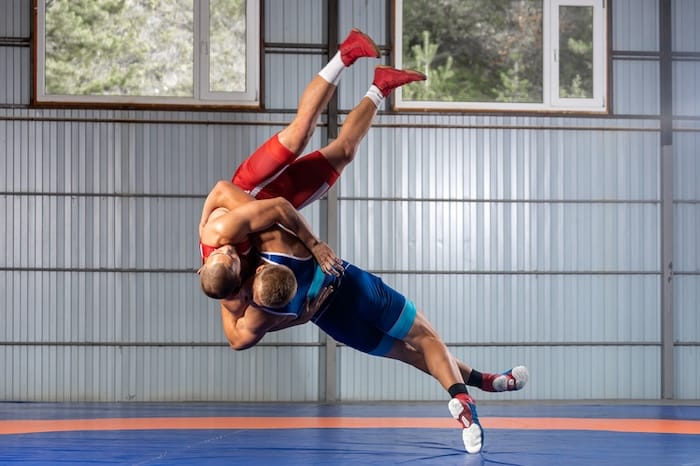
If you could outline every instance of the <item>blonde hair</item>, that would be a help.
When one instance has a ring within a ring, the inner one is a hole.
[[[259,296],[259,304],[267,307],[276,308],[281,308],[288,304],[295,296],[297,289],[297,281],[291,269],[286,266],[277,264],[265,264],[263,268],[256,274],[253,286],[254,295]]]
[[[223,299],[237,292],[241,284],[241,280],[238,271],[233,271],[231,267],[221,263],[216,263],[212,264],[206,264],[199,270],[200,280],[200,284],[203,292],[209,297],[215,299]]]

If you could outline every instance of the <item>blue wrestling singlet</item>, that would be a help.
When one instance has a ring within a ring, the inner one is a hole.
[[[312,257],[302,258],[280,253],[262,252],[260,255],[261,259],[269,263],[284,265],[290,268],[294,273],[297,283],[297,292],[291,301],[285,306],[274,310],[268,309],[265,311],[280,315],[292,315],[299,317],[303,312],[307,299],[312,300],[318,295],[321,289],[327,286],[332,285],[337,288],[341,277],[325,274]]]
[[[337,341],[369,354],[381,356],[386,354],[392,347],[396,341],[404,339],[413,324],[416,314],[416,307],[410,300],[387,285],[377,276],[344,261],[345,273],[340,277],[324,274],[312,257],[302,258],[276,253],[262,252],[261,257],[267,262],[285,265],[293,271],[297,280],[297,293],[290,304],[281,309],[281,313],[299,315],[303,312],[307,298],[312,300],[324,286],[333,285],[335,290],[312,320],[318,326]]]

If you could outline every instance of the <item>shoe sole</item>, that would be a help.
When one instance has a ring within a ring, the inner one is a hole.
[[[514,378],[516,382],[516,390],[522,389],[527,383],[529,379],[529,372],[526,366],[517,366],[512,369],[511,374]]]
[[[416,81],[410,81],[413,82],[422,80],[426,80],[428,78],[423,73],[413,70],[400,70],[389,65],[377,65],[375,68],[375,73],[377,69],[393,69],[411,75],[419,77],[419,79],[414,80]]]
[[[372,47],[375,53],[375,54],[373,58],[380,58],[381,52],[377,45],[376,44],[371,37],[360,30],[356,28],[351,28],[352,32],[354,32],[359,33],[362,37],[366,39]]]

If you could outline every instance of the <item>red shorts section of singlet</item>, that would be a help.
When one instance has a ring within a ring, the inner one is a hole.
[[[284,197],[297,208],[301,208],[322,197],[335,182],[339,175],[324,156],[318,150],[298,158],[279,142],[278,135],[275,134],[259,148],[241,165],[232,178],[233,183],[248,192],[257,199],[267,199],[275,197]]]
[[[206,261],[206,260],[214,251],[221,246],[213,246],[204,244],[200,241],[200,253],[202,260],[203,265]],[[252,246],[248,240],[244,241],[246,242],[235,244],[234,247],[239,256],[244,256],[248,254],[251,250]]]

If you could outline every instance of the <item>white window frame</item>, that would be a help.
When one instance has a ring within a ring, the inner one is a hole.
[[[473,102],[460,102],[418,101],[404,100],[401,87],[395,90],[394,108],[398,110],[413,110],[418,109],[500,111],[604,113],[608,112],[607,84],[608,76],[607,41],[607,0],[543,0],[543,103]],[[594,69],[593,84],[593,97],[589,99],[559,98],[559,72],[558,51],[559,37],[558,10],[560,6],[593,6],[593,65]],[[396,68],[403,68],[403,0],[395,0],[394,19],[395,23],[394,38],[394,60]]]
[[[209,82],[209,0],[194,0],[194,45],[193,84],[194,88],[192,97],[123,96],[105,95],[59,95],[46,93],[46,75],[45,60],[46,45],[45,38],[46,0],[37,0],[36,33],[36,85],[35,100],[37,104],[54,104],[61,103],[80,104],[131,105],[196,106],[260,108],[260,0],[246,0],[246,90],[241,92],[211,92]]]

